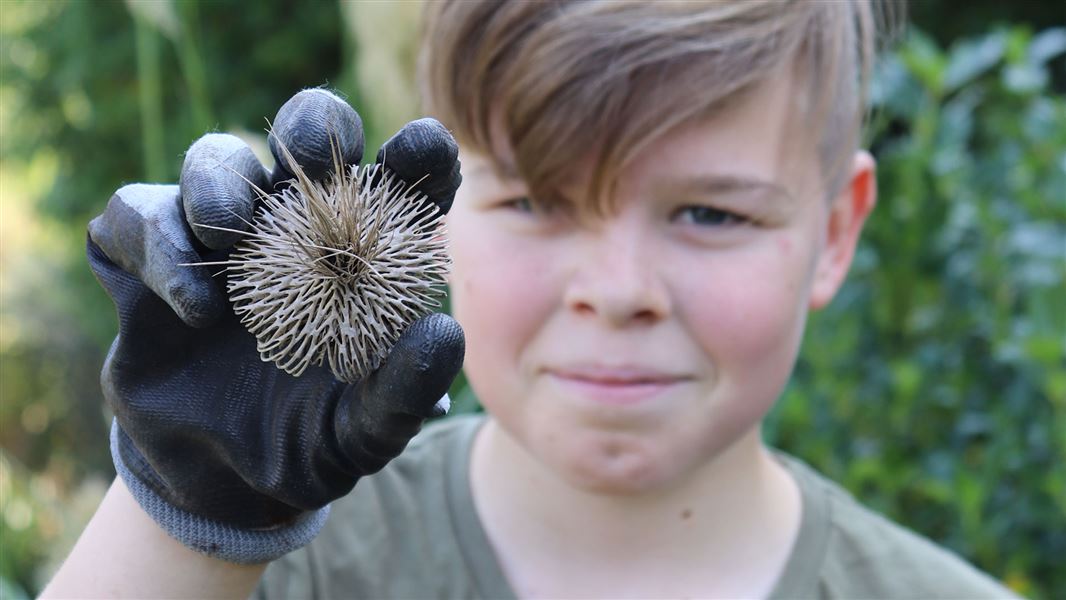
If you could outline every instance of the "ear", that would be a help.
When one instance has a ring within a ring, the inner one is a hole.
[[[876,203],[876,164],[874,159],[867,151],[858,151],[854,157],[849,181],[833,201],[830,210],[821,253],[815,268],[809,304],[811,310],[817,310],[827,305],[835,295],[849,270],[863,225]]]

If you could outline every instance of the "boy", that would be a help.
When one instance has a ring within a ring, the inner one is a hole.
[[[875,201],[874,162],[858,148],[864,89],[872,54],[871,8],[865,3],[455,2],[431,4],[422,74],[430,110],[458,137],[465,179],[454,199],[458,165],[450,138],[432,121],[413,122],[389,142],[378,160],[422,189],[448,215],[453,313],[465,331],[465,372],[489,416],[453,419],[429,426],[388,468],[348,489],[398,454],[423,419],[444,410],[440,398],[464,350],[453,322],[440,315],[417,322],[377,373],[350,389],[315,371],[293,380],[262,364],[209,278],[173,267],[232,245],[187,225],[252,209],[246,188],[219,160],[253,180],[267,176],[227,139],[205,138],[189,149],[180,189],[123,188],[90,228],[90,263],[119,306],[120,332],[102,380],[117,417],[112,443],[120,478],[45,595],[246,596],[260,579],[262,597],[1006,597],[1009,592],[945,551],[870,513],[797,460],[763,447],[758,424],[788,382],[808,311],[828,304],[846,274],[861,228]],[[314,90],[301,93],[279,110],[274,132],[309,170],[328,153],[322,124],[347,123],[343,131],[358,132],[358,117],[330,93]],[[348,163],[362,156],[361,134],[353,133],[341,144]],[[289,178],[280,160],[271,183]]]

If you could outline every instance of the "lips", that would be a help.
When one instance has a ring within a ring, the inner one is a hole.
[[[636,403],[649,400],[692,379],[688,376],[639,366],[621,366],[581,365],[583,366],[549,368],[544,371],[554,383],[570,393],[594,402],[616,405]]]

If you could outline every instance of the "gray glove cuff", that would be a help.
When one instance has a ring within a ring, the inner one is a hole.
[[[290,526],[266,530],[251,530],[239,529],[227,524],[207,519],[173,506],[139,480],[126,466],[121,458],[118,447],[119,424],[113,420],[110,437],[111,452],[116,470],[142,509],[169,535],[187,547],[210,557],[239,564],[258,564],[272,561],[309,543],[320,531],[329,513],[329,505],[313,512],[306,513]]]

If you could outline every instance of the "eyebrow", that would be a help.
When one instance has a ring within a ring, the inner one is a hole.
[[[471,170],[473,175],[482,174],[497,176],[501,176],[508,179],[519,180],[520,177],[516,168],[510,164],[501,162],[497,163],[485,161],[475,165]]]
[[[775,181],[738,175],[716,174],[707,174],[676,178],[668,178],[655,182],[655,188],[673,192],[713,194],[723,194],[739,192],[747,192],[779,198],[789,202],[795,202],[795,197],[786,187]],[[508,163],[483,162],[472,167],[472,174],[487,174],[519,182],[521,178],[514,166]]]
[[[660,183],[657,187],[673,191],[677,191],[718,194],[738,192],[752,192],[779,197],[788,201],[794,201],[794,196],[786,187],[774,181],[751,177],[732,175],[711,174],[673,179],[668,179]]]

